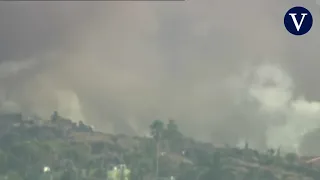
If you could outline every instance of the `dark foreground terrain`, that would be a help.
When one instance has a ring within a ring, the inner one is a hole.
[[[0,115],[0,179],[17,180],[36,180],[40,179],[65,180],[93,180],[112,179],[111,173],[115,166],[125,164],[129,173],[126,177],[121,170],[121,175],[112,180],[151,180],[156,178],[163,179],[190,180],[320,180],[320,170],[314,165],[307,164],[294,154],[282,154],[280,149],[271,149],[266,152],[259,152],[250,148],[250,144],[246,144],[243,148],[221,147],[215,147],[211,144],[197,142],[182,135],[174,121],[164,122],[156,120],[150,126],[150,137],[131,137],[124,135],[114,135],[95,132],[93,128],[81,122],[77,123],[64,119],[55,112],[49,121],[31,119],[24,121],[20,115]]]

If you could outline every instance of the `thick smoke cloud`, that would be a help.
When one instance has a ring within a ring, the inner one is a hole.
[[[102,131],[139,134],[147,129],[150,122],[155,119],[176,119],[184,133],[202,140],[224,143],[236,144],[243,139],[248,139],[252,145],[259,148],[282,146],[291,151],[299,142],[301,134],[320,125],[316,120],[319,116],[320,110],[317,80],[319,51],[319,26],[316,22],[319,16],[319,9],[314,2],[303,2],[269,0],[221,1],[200,0],[181,2],[16,2],[0,2],[0,106],[2,111],[20,111],[27,115],[36,115],[47,119],[53,110],[57,110],[64,116],[77,120],[83,120],[98,127]],[[315,22],[312,31],[303,37],[295,37],[287,33],[283,25],[283,14],[294,5],[303,5],[310,9],[314,16]]]

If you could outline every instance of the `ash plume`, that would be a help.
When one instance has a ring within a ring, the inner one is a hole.
[[[248,139],[255,148],[277,147],[281,145],[289,150],[294,149],[301,139],[300,134],[320,126],[316,120],[319,116],[319,86],[316,78],[319,74],[319,26],[316,22],[311,31],[303,37],[295,37],[288,33],[283,26],[283,16],[288,9],[295,5],[303,5],[313,13],[315,20],[320,16],[314,2],[282,1],[271,0],[217,1],[204,0],[181,2],[0,2],[0,110],[5,111],[17,111],[28,115],[33,114],[47,119],[55,109],[63,115],[76,121],[83,120],[106,132],[138,134],[147,130],[149,123],[155,119],[175,119],[185,134],[199,139],[216,143],[236,144],[242,139]]]

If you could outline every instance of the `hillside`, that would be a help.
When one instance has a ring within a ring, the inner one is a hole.
[[[177,180],[320,180],[320,168],[305,163],[294,154],[282,154],[281,149],[275,150],[271,149],[266,152],[259,152],[253,149],[247,143],[244,148],[216,147],[211,144],[198,142],[181,134],[178,127],[173,120],[166,124],[161,121],[154,121],[150,126],[151,137],[132,137],[124,135],[117,135],[95,132],[93,128],[81,122],[75,123],[54,114],[50,121],[29,119],[24,121],[20,115],[0,115],[1,134],[0,139],[0,179],[17,180],[31,180],[44,179],[65,180],[98,180],[107,179],[108,171],[121,164],[125,164],[130,171],[130,180],[151,180],[158,174],[159,179],[166,179],[172,176]],[[45,166],[51,169],[43,172]],[[159,151],[159,157],[158,162],[156,156]]]

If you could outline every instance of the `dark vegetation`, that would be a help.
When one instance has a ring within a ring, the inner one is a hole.
[[[48,121],[31,119],[23,121],[21,115],[0,115],[0,180],[36,180],[40,179],[65,180],[94,180],[111,179],[108,175],[114,167],[120,164],[125,164],[130,171],[129,180],[143,180],[164,179],[189,180],[320,180],[320,170],[315,166],[311,166],[299,161],[298,157],[294,153],[282,154],[280,149],[271,149],[266,152],[259,152],[251,148],[247,142],[243,148],[217,147],[211,144],[199,142],[185,136],[180,132],[176,123],[172,120],[165,122],[158,120],[152,122],[150,126],[150,137],[131,137],[124,135],[114,135],[95,132],[93,128],[81,122],[77,123],[60,117],[56,111]],[[119,176],[116,180],[126,180],[126,176]],[[44,172],[45,166],[50,167],[50,171]]]

